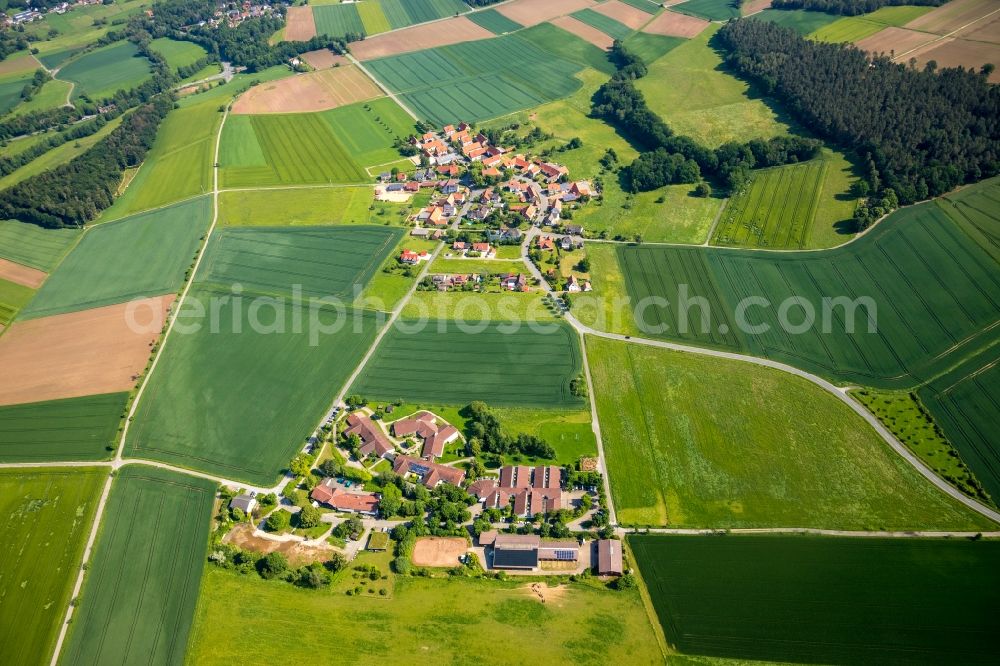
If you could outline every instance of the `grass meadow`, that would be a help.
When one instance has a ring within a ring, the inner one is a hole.
[[[431,579],[398,576],[389,599],[362,595],[348,597],[338,590],[301,590],[287,584],[210,568],[206,571],[189,651],[190,664],[212,664],[235,660],[272,663],[313,659],[318,651],[335,649],[338,660],[363,663],[376,654],[380,664],[412,664],[414,649],[429,663],[456,663],[471,655],[495,652],[497,637],[515,632],[520,640],[504,642],[502,662],[519,663],[538,660],[554,663],[599,664],[624,657],[631,664],[660,664],[665,658],[637,590],[617,592],[593,585],[574,584],[560,588],[554,600],[542,604],[525,583],[462,578]],[[303,632],[295,641],[287,641],[287,626],[315,626],[319,621],[323,630]],[[239,622],[241,641],[224,640],[232,621]]]
[[[42,88],[28,101],[22,101],[10,110],[13,116],[17,116],[29,113],[54,109],[65,104],[71,91],[71,83],[56,79],[52,79],[43,84]]]
[[[651,63],[663,56],[688,40],[681,38],[640,32],[636,32],[625,40],[627,48],[637,55],[647,64]],[[647,0],[640,0],[646,3]]]
[[[468,15],[469,20],[487,29],[495,34],[500,35],[521,29],[523,26],[502,14],[494,9],[486,9],[486,10],[474,12]]]
[[[542,291],[523,293],[497,292],[482,293],[457,291],[451,292],[433,291],[416,291],[402,311],[402,316],[409,318],[428,317],[432,319],[459,319],[467,322],[490,321],[530,321],[553,320],[557,317],[556,311]]]
[[[0,469],[0,513],[4,518],[0,531],[0,543],[6,544],[0,566],[0,661],[7,664],[44,664],[49,662],[70,598],[100,492],[108,471],[103,468],[40,469]]]
[[[108,449],[115,444],[119,425],[123,417],[128,397],[128,393],[115,393],[0,407],[0,462],[92,461],[110,459],[114,453]]]
[[[7,325],[12,321],[18,312],[33,296],[35,292],[32,288],[0,278],[0,325]]]
[[[370,224],[372,216],[371,206],[374,194],[371,186],[347,186],[285,189],[268,189],[252,191],[223,191],[219,198],[219,225],[236,227],[251,226],[275,227],[281,226],[343,225]]]
[[[137,46],[127,41],[122,41],[86,54],[59,68],[58,78],[75,83],[74,97],[84,94],[96,100],[112,96],[117,90],[128,90],[143,82],[151,73],[148,60],[138,54]]]
[[[853,244],[821,253],[771,253],[750,251],[646,246],[619,247],[619,257],[633,304],[653,294],[676,300],[681,285],[687,285],[689,296],[707,298],[712,307],[706,329],[700,308],[688,309],[688,331],[681,330],[682,310],[674,305],[649,307],[642,313],[649,334],[704,345],[726,348],[786,362],[842,383],[850,382],[877,388],[907,388],[929,380],[997,340],[996,314],[1000,300],[1000,279],[995,272],[995,258],[948,217],[939,203],[931,202],[899,210]],[[828,306],[824,313],[823,298],[870,298],[877,318],[873,332],[869,324],[870,305],[858,308],[852,332],[843,307]],[[734,324],[737,304],[747,297],[765,297],[768,305],[745,310],[747,323],[758,328],[756,334],[740,332]],[[805,319],[802,306],[794,306],[786,315],[788,326],[782,327],[778,312],[792,295],[809,303],[815,314],[814,324],[796,329]],[[664,332],[651,327],[665,324],[672,328]]]
[[[85,233],[80,242],[46,281],[21,314],[27,318],[47,316],[124,302],[132,299],[171,293],[179,289],[211,220],[211,199],[204,197],[93,228]]]
[[[712,536],[678,537],[634,535],[628,538],[668,642],[683,653],[727,659],[775,662],[912,664],[917,663],[989,663],[995,656],[997,622],[994,610],[1000,577],[1000,541],[823,538],[791,536]]]
[[[622,524],[701,528],[810,527],[836,529],[984,529],[992,524],[940,492],[888,446],[864,420],[843,403],[810,382],[782,372],[745,363],[694,355],[588,336],[586,347],[597,395],[597,407],[618,518]]]
[[[570,381],[581,372],[581,360],[577,336],[568,325],[554,323],[513,326],[483,322],[463,331],[461,325],[453,321],[441,320],[420,323],[400,319],[387,334],[350,391],[372,399],[464,405],[476,399],[502,406],[532,405],[538,407],[560,407],[583,406],[583,400],[570,392]]]
[[[67,663],[132,663],[138,661],[161,663],[180,663],[183,659],[200,584],[215,490],[214,482],[155,468],[130,465],[117,472],[77,609],[61,657]]]
[[[74,229],[45,229],[36,225],[13,220],[0,220],[0,257],[35,268],[50,272],[62,259],[79,237],[81,231]]]

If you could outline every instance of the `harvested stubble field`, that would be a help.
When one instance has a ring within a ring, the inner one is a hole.
[[[346,57],[335,53],[327,49],[319,49],[321,50],[312,51],[302,54],[301,58],[312,67],[317,70],[322,70],[332,68],[339,65],[345,65],[349,62]]]
[[[875,54],[888,54],[892,52],[902,55],[932,41],[937,38],[933,34],[897,27],[888,27],[883,30],[856,42],[856,46],[860,49]]]
[[[745,363],[702,357],[630,343],[587,337],[587,353],[597,392],[597,406],[618,517],[622,524],[701,528],[733,528],[789,526],[846,529],[980,529],[991,524],[939,491],[883,442],[874,430],[845,404],[809,382],[782,372]]]
[[[38,462],[80,460],[103,460],[113,456],[108,447],[113,445],[128,397],[125,392],[0,407],[0,462]]]
[[[687,284],[689,297],[702,296],[711,304],[709,327],[704,329],[700,308],[693,308],[687,333],[680,330],[680,311],[672,307],[649,307],[642,313],[648,326],[669,325],[669,331],[649,329],[650,334],[704,345],[727,348],[790,363],[834,380],[884,388],[905,388],[930,380],[962,359],[994,343],[998,334],[996,313],[1000,307],[1000,280],[995,269],[996,259],[947,217],[940,203],[932,202],[902,209],[852,244],[826,252],[780,253],[693,248],[623,247],[618,252],[632,304],[654,295],[676,300],[681,284]],[[868,307],[857,307],[853,324],[833,301],[825,307],[823,299],[845,296],[850,299],[871,298],[877,319],[876,332],[870,332]],[[733,315],[739,302],[748,297],[764,297],[768,305],[745,311],[748,325],[766,325],[758,334],[738,332]],[[783,303],[793,296],[809,304],[815,316],[811,325],[803,327],[803,308],[797,305],[787,312],[787,326],[782,326],[777,315]],[[995,235],[996,218],[988,222]]]
[[[92,228],[85,233],[81,241],[52,274],[21,314],[26,318],[41,317],[115,304],[138,298],[170,293],[179,289],[211,220],[211,198],[204,197]]]
[[[941,68],[963,67],[978,70],[985,64],[1000,61],[1000,44],[962,39],[947,38],[926,47],[918,49],[905,58],[908,63],[910,56],[916,59],[918,67],[924,67],[928,62],[933,61]],[[993,70],[988,79],[992,84],[1000,83],[1000,72]]]
[[[5,280],[23,286],[36,289],[42,284],[47,276],[45,272],[28,266],[0,258],[0,280]]]
[[[6,664],[41,664],[49,662],[70,597],[101,488],[108,472],[105,468],[77,468],[69,469],[0,469],[0,514],[5,518],[0,525],[0,539],[5,551],[0,567],[0,661]]]
[[[1000,541],[829,538],[773,536],[681,537],[637,535],[628,537],[668,641],[683,653],[746,661],[863,664],[988,663],[994,660],[998,627],[994,610],[1000,577]]]
[[[355,290],[361,290],[370,280],[403,235],[403,229],[381,226],[344,226],[340,227],[272,228],[227,228],[213,235],[197,278],[198,282],[214,284],[224,288],[239,284],[248,292],[280,296],[290,295],[297,287],[303,296],[352,298]]]
[[[442,22],[411,27],[376,36],[351,45],[351,53],[360,60],[365,61],[416,51],[466,42],[491,38],[494,34],[464,17],[456,17]]]
[[[127,466],[117,473],[84,585],[84,589],[62,655],[67,664],[152,662],[169,664],[182,662],[200,585],[211,513],[216,487],[212,481],[149,467]]]
[[[307,6],[293,6],[288,8],[286,14],[286,25],[283,38],[287,41],[307,41],[317,35],[317,27],[314,18],[313,7]]]
[[[0,336],[0,365],[4,370],[4,382],[0,383],[0,406],[131,390],[147,362],[151,347],[159,335],[167,310],[175,297],[171,295],[146,299],[133,306],[136,322],[142,327],[141,331],[130,330],[128,315],[130,304],[122,304],[17,322]]]
[[[376,352],[352,387],[350,391],[374,399],[466,405],[475,399],[498,405],[527,405],[551,407],[580,405],[584,400],[571,394],[569,382],[580,373],[581,363],[578,338],[571,328],[561,323],[550,323],[514,326],[497,323],[484,323],[470,326],[464,331],[457,322],[444,320],[421,322],[399,320],[387,334]]]
[[[550,20],[585,8],[592,7],[597,3],[592,0],[547,0],[541,3],[534,0],[516,0],[512,2],[501,4],[496,10],[508,18],[524,26],[533,26]]]
[[[643,32],[653,34],[690,39],[701,33],[711,23],[706,19],[670,11],[665,11],[643,28]]]
[[[176,327],[139,405],[125,445],[129,455],[159,460],[260,485],[273,485],[280,471],[313,428],[373,340],[377,322],[371,313],[348,311],[346,315],[331,308],[314,308],[285,301],[283,306],[252,306],[249,297],[239,302],[229,290],[219,291],[198,284],[190,291],[178,323],[184,323],[184,311],[219,312],[214,332],[208,323],[195,331],[178,335]]]
[[[1,220],[0,225],[0,257],[47,272],[56,266],[68,250],[79,237],[80,231],[76,229],[64,229],[52,230],[14,220]]]
[[[550,23],[574,35],[583,39],[597,47],[603,49],[608,49],[613,45],[614,38],[593,26],[587,24],[575,17],[571,16],[563,16],[552,20]]]
[[[978,26],[980,19],[995,11],[997,7],[995,0],[956,0],[936,8],[906,24],[907,28],[929,32],[941,35],[948,34],[970,24]]]
[[[425,537],[417,540],[413,548],[412,558],[413,564],[417,566],[440,567],[453,567],[461,565],[458,558],[468,550],[468,543],[465,538],[457,537]]]
[[[330,69],[293,76],[251,88],[234,103],[232,111],[237,114],[289,113],[321,111],[331,109],[381,96],[383,92],[362,72],[351,64]]]

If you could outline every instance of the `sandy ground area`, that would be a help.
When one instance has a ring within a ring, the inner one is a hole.
[[[158,337],[168,308],[176,296],[169,295],[71,313],[15,322],[0,339],[0,366],[3,376],[0,386],[0,406],[131,390],[145,367],[153,345]]]
[[[876,54],[883,53],[888,55],[891,51],[898,55],[908,52],[935,39],[933,34],[895,27],[888,27],[870,36],[860,40],[855,43],[858,48]]]
[[[284,37],[285,41],[306,41],[317,35],[311,6],[305,6],[289,7],[287,11],[287,22]]]
[[[583,39],[600,48],[605,49],[610,48],[613,43],[613,38],[599,30],[570,16],[562,16],[549,21],[554,25]]]
[[[341,66],[336,68],[296,75],[250,88],[233,105],[233,113],[240,114],[306,112],[326,110],[379,97],[382,93],[370,78],[354,66]]]
[[[948,34],[1000,8],[1000,4],[995,0],[954,0],[931,11],[905,25],[906,28],[931,32],[940,35]],[[985,20],[981,23],[985,26]]]
[[[338,64],[343,65],[349,62],[346,57],[334,53],[328,49],[319,49],[321,50],[312,51],[302,54],[301,58],[308,64],[315,69],[319,70],[331,68]]]
[[[912,58],[916,59],[918,68],[922,68],[929,60],[934,60],[939,68],[946,67],[963,67],[978,70],[986,63],[1000,63],[1000,47],[991,43],[950,38],[947,38],[918,49],[903,58],[907,62]],[[988,79],[992,83],[1000,83],[1000,70],[995,69]]]
[[[408,52],[463,42],[496,37],[493,33],[464,17],[457,17],[449,19],[407,28],[374,36],[351,44],[350,48],[355,57],[363,61]]]
[[[465,538],[457,537],[424,537],[417,540],[414,546],[412,558],[413,564],[418,566],[441,567],[453,567],[460,563],[458,558],[468,550],[468,544]]]
[[[497,6],[497,11],[523,26],[532,26],[552,19],[556,17],[566,15],[584,8],[592,7],[597,4],[591,0],[546,0],[542,2],[535,0],[514,0],[514,2]]]
[[[398,203],[407,203],[411,198],[413,193],[407,192],[394,191],[390,192],[379,186],[376,186],[375,191],[375,199],[379,201]]]
[[[707,20],[670,11],[665,11],[642,30],[647,33],[686,38],[691,38],[699,34],[711,23]]]
[[[0,278],[5,280],[36,289],[41,286],[47,275],[45,272],[4,259],[0,257]]]
[[[315,562],[327,561],[336,549],[327,544],[305,545],[299,541],[275,541],[254,535],[252,525],[242,524],[235,527],[225,535],[222,542],[231,544],[246,550],[263,554],[274,552],[279,552],[287,558],[291,566],[296,567]]]
[[[741,12],[743,16],[745,16],[759,12],[764,10],[770,8],[772,4],[772,0],[749,0],[741,5]]]
[[[551,603],[561,601],[568,595],[569,588],[565,586],[550,587],[545,583],[537,583],[537,582],[518,588],[525,594],[536,599],[542,603]]]
[[[637,29],[649,21],[652,15],[639,9],[618,1],[619,0],[609,0],[608,2],[594,6],[594,11],[601,13],[620,22],[633,29]]]

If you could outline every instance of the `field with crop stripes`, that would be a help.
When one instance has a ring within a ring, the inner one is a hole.
[[[569,95],[582,85],[575,76],[587,63],[569,58],[544,49],[521,33],[491,39],[453,45],[369,61],[366,65],[388,88],[401,95],[405,103],[419,115],[439,125],[462,120],[484,120],[532,107]],[[569,35],[568,41],[583,41]],[[594,47],[587,44],[588,48],[600,52]],[[588,52],[581,47],[580,53]]]
[[[245,121],[227,122],[223,132],[220,154],[222,183],[226,187],[248,187],[270,185],[369,182],[369,177],[334,134],[332,129],[321,114],[272,114],[247,116]]]
[[[653,2],[650,0],[620,0],[620,1],[651,14],[655,13],[658,9],[658,4]]]
[[[0,407],[0,462],[37,462],[79,460],[101,460],[110,458],[113,453],[107,449],[114,444],[128,396],[125,392]]]
[[[827,167],[825,160],[813,160],[806,163],[755,171],[751,183],[732,197],[718,222],[712,241],[714,245],[784,249],[802,249],[806,247]]]
[[[196,602],[202,573],[215,487],[211,481],[149,467],[127,466],[119,471],[114,482],[81,597],[62,656],[63,662],[71,664],[133,663],[138,661],[169,664],[182,662]]]
[[[576,19],[597,29],[615,39],[623,40],[631,34],[633,30],[617,20],[588,8],[571,14]]]
[[[569,383],[580,372],[581,362],[578,338],[567,325],[551,323],[507,328],[499,323],[484,324],[466,332],[453,320],[434,320],[421,324],[400,320],[388,333],[350,391],[377,399],[464,405],[476,399],[498,405],[526,405],[552,407],[582,405],[583,399],[571,395]]]
[[[379,0],[383,12],[394,29],[451,16],[457,13],[465,13],[470,9],[459,0]]]
[[[996,657],[996,636],[1000,628],[995,610],[1000,576],[1000,541],[829,538],[790,536],[669,536],[635,535],[628,538],[668,642],[685,654],[774,662],[879,664],[991,663]]]
[[[468,15],[468,18],[475,23],[498,35],[515,31],[523,27],[518,23],[501,14],[494,9],[488,9],[486,10],[472,13]]]
[[[359,14],[358,5],[353,4],[328,5],[316,6],[312,8],[317,34],[333,37],[342,37],[349,33],[360,34],[365,33],[365,26]]]
[[[642,312],[647,334],[741,351],[789,363],[837,381],[887,388],[906,388],[931,379],[964,358],[996,342],[999,336],[1000,278],[995,259],[947,216],[941,203],[933,202],[900,210],[858,241],[831,251],[803,253],[773,253],[715,249],[638,246],[620,248],[619,257],[633,305],[651,296],[666,297],[671,304],[652,304]],[[709,300],[709,325],[705,325],[701,306],[677,307],[682,285],[689,297],[701,296]],[[995,237],[1000,220],[984,217],[978,222]],[[852,306],[853,322],[844,305],[828,299],[845,298],[859,305]],[[745,315],[744,327],[734,328],[738,313]],[[766,304],[743,299],[765,298]],[[668,329],[650,327],[667,323]]]
[[[358,13],[362,21],[365,34],[370,36],[391,30],[392,27],[379,4],[375,2],[361,2],[356,5]]]
[[[12,321],[20,309],[31,299],[35,292],[29,287],[0,278],[0,325],[7,325]]]
[[[332,296],[350,300],[354,287],[363,288],[382,264],[404,234],[402,229],[380,226],[351,226],[347,227],[277,228],[228,228],[213,235],[202,267],[197,278],[199,283],[212,283],[225,287],[238,283],[246,290],[266,294],[289,295],[297,285],[305,296]]]
[[[141,83],[150,75],[149,60],[138,55],[138,48],[130,42],[124,41],[88,53],[60,68],[59,78],[76,83],[73,93],[74,98],[85,93],[95,99],[111,96],[120,89],[128,90]]]
[[[56,230],[44,229],[36,225],[24,223],[14,220],[0,220],[0,257],[45,271],[50,271],[55,267],[79,236],[79,229],[60,229]]]

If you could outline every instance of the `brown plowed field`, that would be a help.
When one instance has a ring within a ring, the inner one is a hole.
[[[701,33],[711,22],[695,17],[669,11],[665,11],[644,28],[643,32],[654,34],[684,38],[691,38]]]
[[[459,564],[458,558],[467,551],[468,547],[466,539],[458,537],[422,537],[415,542],[412,557],[413,564],[417,566],[442,567],[453,567]]]
[[[493,38],[495,34],[464,17],[455,17],[446,20],[411,27],[387,33],[380,34],[350,45],[350,51],[361,61],[469,41]]]
[[[620,22],[633,29],[638,29],[650,20],[651,14],[616,0],[610,0],[610,1],[593,7],[594,11],[601,13]]]
[[[856,42],[856,46],[862,50],[877,54],[883,53],[887,55],[892,51],[898,56],[936,39],[936,37],[932,34],[895,27],[888,27],[875,34]]]
[[[285,41],[306,41],[317,35],[311,6],[307,6],[289,7],[287,11],[287,19],[284,37]]]
[[[596,3],[591,0],[514,0],[514,2],[497,6],[497,11],[523,26],[532,26],[589,7],[594,7]]]
[[[45,272],[4,259],[0,258],[0,279],[2,279],[35,289],[41,286],[47,275]]]
[[[921,69],[929,60],[934,60],[939,67],[963,67],[978,70],[986,63],[1000,63],[998,56],[998,47],[990,43],[948,38],[937,42],[923,49],[919,49],[903,59],[907,61],[912,57],[916,58],[917,66]],[[988,79],[993,83],[1000,83],[1000,70],[995,69]]]
[[[346,58],[327,49],[312,51],[302,54],[301,58],[308,64],[315,69],[319,70],[331,68],[338,64],[344,65],[349,62]]]
[[[956,33],[956,37],[960,37],[967,40],[988,42],[994,44],[1000,44],[1000,12],[986,19],[977,22],[967,28]]]
[[[934,33],[940,35],[946,35],[1000,8],[996,0],[953,0],[906,24],[906,28]]]
[[[613,38],[599,30],[570,16],[563,16],[552,20],[549,22],[603,49],[609,49],[613,43]]]
[[[131,390],[145,367],[153,345],[158,337],[168,308],[176,296],[172,294],[143,300],[134,304],[126,303],[17,322],[12,325],[0,339],[0,366],[3,370],[3,380],[0,384],[0,406]],[[130,311],[140,330],[132,331],[127,318]]]
[[[749,0],[748,2],[744,2],[741,6],[741,12],[744,17],[770,8],[772,4],[772,0]]]
[[[382,94],[374,82],[355,66],[344,66],[293,76],[250,88],[233,104],[233,112],[237,114],[287,113],[321,111],[375,98]]]

